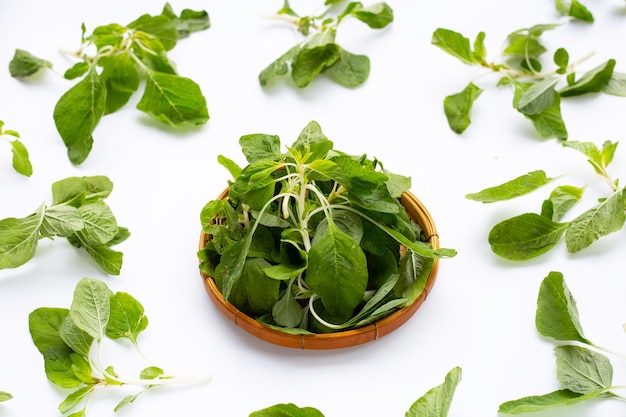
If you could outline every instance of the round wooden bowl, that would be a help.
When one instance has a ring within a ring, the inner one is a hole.
[[[422,294],[410,305],[398,310],[378,321],[360,328],[331,333],[317,334],[290,334],[276,329],[262,323],[240,311],[230,303],[224,300],[212,277],[201,272],[201,276],[208,294],[220,311],[240,328],[253,335],[270,343],[290,348],[311,349],[317,350],[345,348],[362,344],[376,340],[394,331],[408,320],[424,302],[433,286],[437,275],[439,262],[436,257]],[[405,208],[409,216],[420,225],[427,240],[435,249],[439,249],[439,240],[433,220],[425,206],[409,191],[403,193],[400,202]],[[210,238],[203,230],[200,236],[199,248],[203,249]],[[228,188],[217,197],[222,200],[228,196]]]

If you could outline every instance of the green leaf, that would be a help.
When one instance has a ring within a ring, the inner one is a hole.
[[[110,316],[106,328],[106,334],[110,339],[127,338],[136,345],[138,335],[148,327],[148,319],[145,315],[143,306],[133,297],[129,293],[118,292],[110,295]]]
[[[526,213],[503,221],[495,225],[491,230],[489,234],[488,240],[492,250],[497,255],[510,260],[521,261],[531,259],[541,255],[547,252],[555,246],[566,231],[569,225],[568,223],[558,223],[538,214],[532,213]]]
[[[74,164],[80,164],[85,161],[92,148],[93,140],[92,134],[104,113],[106,105],[106,87],[93,67],[86,76],[63,95],[55,106],[53,115],[56,127],[67,148],[69,160]]]
[[[60,335],[65,344],[75,352],[88,359],[94,338],[89,334],[77,326],[69,315],[68,315],[63,322],[60,331]]]
[[[531,86],[526,90],[524,92],[516,103],[517,110],[527,115],[536,115],[548,110],[552,107],[555,98],[554,89],[559,80],[559,77],[553,77],[551,78],[547,78]]]
[[[340,56],[336,63],[330,67],[326,73],[332,79],[336,82],[346,87],[351,88],[357,87],[364,83],[368,79],[370,71],[370,60],[367,56],[354,54],[340,47]]]
[[[68,412],[80,404],[90,393],[94,391],[96,385],[88,385],[77,390],[69,394],[66,398],[58,407],[59,411],[63,414]]]
[[[563,278],[563,274],[559,272],[550,272],[548,276],[541,282],[537,303],[535,322],[538,332],[544,336],[559,341],[575,341],[587,344],[592,344],[584,335],[580,322],[579,315],[575,300]]]
[[[81,246],[84,247],[87,252],[94,261],[107,273],[111,275],[120,275],[123,261],[123,253],[112,249],[108,246],[113,242],[109,242],[106,244],[94,244],[90,242],[81,241]]]
[[[587,247],[601,237],[620,230],[623,226],[626,219],[624,211],[624,199],[623,188],[611,194],[608,198],[603,201],[596,206],[582,214],[571,222],[565,236],[567,250],[571,253],[576,253]]]
[[[69,313],[69,309],[59,308],[42,307],[30,312],[28,319],[29,330],[32,339],[39,352],[43,354],[50,349],[64,349],[70,351],[68,347],[61,337],[60,332],[64,321]]]
[[[584,74],[578,81],[559,90],[560,95],[563,97],[576,96],[589,93],[595,93],[603,91],[611,79],[616,62],[614,59],[609,59],[608,61]]]
[[[487,188],[479,192],[475,193],[466,194],[466,198],[484,203],[490,203],[508,200],[525,195],[553,181],[555,179],[547,177],[544,171],[540,170],[536,170],[494,187]]]
[[[318,236],[313,240],[309,255],[309,263],[306,280],[311,287],[320,297],[324,306],[333,315],[350,315],[363,297],[367,284],[368,276],[365,255],[356,241],[338,228],[334,223],[330,222],[324,235]]]
[[[577,0],[555,0],[555,5],[557,10],[562,16],[566,16],[573,17],[579,20],[591,23],[595,21],[592,13],[581,3]]]
[[[341,47],[334,42],[335,38],[335,33],[331,31],[325,31],[317,34],[309,41],[301,47],[297,54],[292,60],[292,78],[298,88],[303,88],[307,86],[321,73],[334,64],[340,59],[341,53]]]
[[[567,139],[568,133],[561,114],[560,104],[561,100],[559,93],[555,91],[553,93],[554,97],[551,107],[537,114],[530,114],[522,113],[527,119],[531,121],[539,135],[543,138],[550,138],[554,137],[563,140]],[[530,88],[531,84],[525,84],[515,83],[515,94],[513,102],[513,106],[517,109],[519,101],[526,90]]]
[[[242,170],[240,166],[232,160],[222,155],[218,155],[218,163],[226,168],[234,179],[235,179],[240,175]]]
[[[272,306],[279,300],[279,292],[280,282],[265,275],[264,270],[272,265],[264,259],[260,258],[247,258],[241,276],[231,292],[229,301],[242,310],[250,312],[255,315],[259,315],[271,312]]]
[[[264,159],[268,159],[276,162],[282,158],[280,138],[276,135],[258,134],[251,134],[240,137],[239,142],[242,152],[249,163]]]
[[[569,53],[563,48],[559,48],[555,51],[553,59],[555,64],[559,67],[557,73],[561,74],[565,74],[567,72],[569,61]]]
[[[33,55],[29,52],[21,49],[16,49],[14,55],[9,64],[9,71],[11,76],[14,77],[21,78],[28,77],[38,72],[39,70],[47,68],[52,68],[52,63],[46,60],[41,59]]]
[[[303,309],[293,296],[289,288],[280,299],[276,302],[272,308],[272,316],[277,325],[289,328],[295,328],[301,323],[304,316],[304,311]]]
[[[387,3],[383,2],[380,2],[364,8],[360,8],[353,13],[353,16],[365,23],[371,28],[376,29],[380,29],[385,27],[393,21],[393,11]]]
[[[471,82],[459,93],[447,96],[444,100],[444,111],[450,128],[455,132],[459,134],[464,132],[471,123],[470,114],[474,103],[483,90]]]
[[[556,187],[551,193],[549,199],[544,202],[541,215],[550,219],[555,222],[559,222],[562,218],[569,210],[572,207],[579,201],[582,196],[584,189],[577,187],[564,185]]]
[[[446,417],[448,413],[456,388],[461,379],[461,368],[455,367],[446,374],[444,383],[431,389],[423,396],[413,403],[409,410],[405,413],[405,417]]]
[[[40,229],[40,233],[47,237],[51,237],[55,236],[66,237],[70,236],[84,227],[84,221],[78,209],[72,206],[56,205],[48,208],[45,213]]]
[[[151,367],[144,368],[140,373],[140,379],[145,380],[151,380],[156,379],[164,375],[164,371],[160,368],[155,366],[149,366]]]
[[[208,13],[205,11],[196,11],[189,9],[183,9],[179,17],[174,13],[170,4],[166,3],[162,12],[162,15],[169,17],[174,22],[180,39],[188,37],[192,33],[210,28],[210,19]]]
[[[324,417],[324,415],[317,409],[310,407],[305,407],[301,408],[291,403],[284,404],[277,404],[264,409],[252,412],[248,417]]]
[[[35,254],[39,237],[39,229],[43,221],[46,209],[43,203],[34,213],[24,218],[7,218],[0,221],[0,269],[16,268],[22,265],[31,259]]]
[[[296,45],[290,49],[270,64],[260,72],[258,77],[261,86],[265,86],[275,78],[283,76],[289,72],[289,65],[297,56],[300,50],[300,45]]]
[[[107,176],[86,176],[82,177],[70,177],[54,182],[52,186],[53,205],[68,204],[77,207],[88,202],[93,202],[101,200],[105,198],[112,192],[113,184]]]
[[[620,73],[614,71],[610,79],[603,89],[603,92],[609,94],[617,96],[626,97],[626,73]]]
[[[557,346],[554,350],[556,355],[557,371],[557,378],[564,388],[579,394],[590,394],[602,389],[607,389],[611,387],[613,375],[613,369],[609,359],[605,356],[597,352],[578,346],[569,345],[571,346]]]
[[[315,121],[311,121],[301,131],[297,139],[293,144],[290,149],[296,149],[302,156],[300,163],[304,163],[313,161],[317,159],[324,159],[333,146],[333,142],[328,139],[321,130],[319,123]]]
[[[22,142],[17,139],[9,141],[12,147],[13,158],[12,159],[12,165],[15,170],[19,173],[25,176],[30,177],[33,172],[32,164],[29,158],[29,154],[27,149]]]
[[[572,405],[596,398],[603,393],[603,389],[585,395],[572,392],[568,390],[559,390],[547,394],[535,396],[530,396],[502,403],[499,407],[498,412],[505,414],[520,414],[541,411],[557,407]]]
[[[79,369],[83,369],[90,366],[81,355],[75,353],[66,346],[61,348],[51,348],[43,352],[44,360],[44,367],[47,378],[53,383],[63,388],[74,388],[83,385],[84,381],[81,377],[77,376],[75,371]]]
[[[73,299],[70,310],[70,315],[76,326],[88,333],[98,342],[104,337],[107,324],[110,314],[110,301],[109,290],[105,283],[99,280],[88,278],[82,278],[78,283],[75,289]]]
[[[102,201],[81,205],[78,209],[84,223],[84,227],[76,233],[80,240],[91,246],[105,244],[112,240],[117,234],[119,229],[115,218],[109,206]]]
[[[63,75],[64,79],[71,80],[81,77],[87,73],[91,67],[88,62],[78,62],[68,69]]]
[[[193,80],[173,74],[168,74],[155,71],[147,71],[145,92],[136,107],[162,122],[174,126],[189,125],[200,125],[206,123],[209,119],[207,104],[199,86]]]
[[[470,65],[476,64],[480,62],[476,60],[475,54],[471,51],[470,40],[459,33],[454,31],[442,28],[437,28],[432,36],[431,43],[460,60],[464,63]]]
[[[161,15],[152,16],[147,14],[146,13],[127,25],[128,28],[140,32],[144,32],[152,36],[157,41],[168,51],[174,48],[178,40],[178,31],[175,23],[169,16]]]
[[[13,398],[13,397],[10,393],[2,391],[0,391],[0,402],[4,402],[9,400]]]
[[[111,114],[118,110],[126,104],[132,95],[138,89],[140,78],[136,63],[129,53],[101,57],[99,63],[103,69],[101,74],[101,78],[106,87],[106,102],[104,114]]]

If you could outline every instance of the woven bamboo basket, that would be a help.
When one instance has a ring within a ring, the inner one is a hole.
[[[396,311],[376,322],[362,327],[333,333],[313,334],[290,334],[276,329],[262,323],[240,311],[230,303],[225,301],[215,283],[213,278],[201,272],[201,276],[208,295],[222,313],[237,326],[249,333],[263,340],[276,345],[291,348],[322,350],[345,348],[364,344],[379,339],[397,329],[413,316],[426,299],[435,282],[438,270],[439,259],[435,258],[423,292],[412,304]],[[424,205],[411,192],[404,192],[400,200],[410,217],[420,225],[427,240],[435,249],[439,249],[439,238],[432,217]],[[211,236],[202,231],[200,235],[199,249],[203,249]],[[217,197],[221,200],[228,197],[228,188]]]

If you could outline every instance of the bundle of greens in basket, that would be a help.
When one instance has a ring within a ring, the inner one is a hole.
[[[316,122],[312,121],[303,130],[295,142],[283,154],[279,136],[256,134],[240,137],[240,145],[249,165],[242,169],[231,159],[219,155],[218,160],[232,175],[227,194],[206,204],[200,215],[205,242],[198,252],[201,272],[213,278],[224,299],[246,314],[264,323],[291,333],[328,333],[355,328],[377,321],[395,311],[412,304],[423,292],[435,260],[456,255],[455,250],[435,247],[428,241],[416,219],[411,218],[402,203],[402,197],[411,187],[411,178],[389,172],[380,161],[362,156],[353,156],[335,149]]]

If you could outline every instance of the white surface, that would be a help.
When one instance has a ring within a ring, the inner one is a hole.
[[[151,323],[139,339],[144,352],[158,365],[177,375],[213,375],[212,383],[155,390],[117,413],[121,416],[171,415],[246,416],[251,412],[282,401],[316,407],[327,416],[401,416],[420,395],[441,382],[449,369],[460,365],[464,372],[450,411],[450,417],[496,417],[499,403],[528,395],[557,390],[552,344],[538,336],[533,323],[539,283],[551,270],[561,271],[577,300],[584,332],[595,343],[626,353],[623,252],[626,248],[624,230],[602,240],[582,253],[568,256],[563,243],[541,258],[523,264],[497,259],[487,244],[487,233],[496,221],[527,211],[538,211],[547,189],[513,202],[484,206],[463,196],[538,168],[553,176],[567,172],[590,172],[581,154],[563,149],[555,140],[537,140],[529,123],[511,107],[512,91],[495,88],[495,75],[475,80],[485,90],[474,106],[472,126],[460,137],[449,130],[442,109],[443,96],[460,91],[480,71],[469,68],[429,43],[437,26],[456,30],[473,39],[479,31],[485,31],[489,59],[494,58],[508,32],[537,24],[561,22],[565,25],[543,37],[551,50],[564,45],[574,59],[596,50],[596,55],[580,69],[588,70],[609,58],[617,59],[617,71],[626,72],[624,2],[617,0],[585,1],[597,18],[592,26],[559,18],[551,0],[533,0],[513,4],[492,0],[424,2],[389,0],[397,18],[386,30],[374,31],[357,22],[346,22],[337,39],[347,50],[371,56],[371,78],[360,89],[348,90],[321,77],[303,91],[281,82],[265,91],[257,83],[257,73],[298,39],[289,27],[259,17],[280,8],[282,1],[170,1],[176,13],[185,8],[208,10],[213,27],[181,41],[170,55],[181,73],[199,82],[207,99],[211,120],[202,128],[179,132],[156,124],[133,107],[138,98],[117,113],[103,118],[96,130],[93,151],[84,164],[72,167],[51,118],[55,102],[72,84],[51,72],[27,83],[12,79],[6,69],[16,47],[52,61],[60,73],[70,65],[57,49],[78,47],[82,21],[90,33],[97,24],[127,23],[144,13],[158,14],[163,4],[147,1],[6,0],[0,3],[0,92],[0,118],[7,128],[17,130],[30,152],[35,174],[30,179],[18,175],[10,165],[10,147],[0,144],[0,218],[26,216],[44,201],[51,201],[50,184],[67,176],[106,175],[116,184],[108,202],[121,225],[128,227],[133,235],[117,248],[125,253],[120,277],[105,276],[86,256],[62,240],[41,242],[34,259],[18,269],[0,271],[0,389],[13,393],[14,399],[0,405],[0,416],[60,415],[56,407],[67,393],[46,381],[42,358],[28,335],[27,315],[38,306],[68,307],[76,283],[82,276],[103,279],[112,290],[129,292],[143,304]],[[340,351],[301,351],[270,345],[243,332],[219,313],[204,291],[196,264],[200,209],[226,186],[228,173],[215,161],[219,153],[245,163],[238,146],[239,136],[251,133],[279,134],[284,144],[291,144],[309,120],[317,120],[338,149],[377,157],[392,171],[413,177],[413,191],[434,216],[442,246],[458,249],[458,257],[442,261],[434,290],[417,314],[397,331],[373,343]],[[601,142],[623,140],[626,99],[602,95],[564,100],[561,108],[572,140]],[[613,400],[548,411],[541,416],[624,416],[625,403]],[[128,374],[144,364],[130,347],[106,344],[105,355],[120,374]],[[122,393],[99,394],[87,409],[89,417],[110,416]],[[623,360],[615,359],[615,384],[626,384]],[[307,13],[322,1],[293,2],[294,9]],[[622,146],[615,157],[623,178],[626,150]],[[581,186],[589,175],[563,180]],[[595,182],[586,198],[605,190]]]

